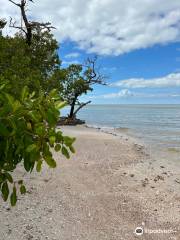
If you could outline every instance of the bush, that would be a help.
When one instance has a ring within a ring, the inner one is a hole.
[[[26,172],[32,172],[35,167],[37,172],[40,172],[43,162],[47,163],[49,167],[54,168],[56,167],[56,162],[52,154],[52,150],[62,153],[66,158],[70,158],[70,152],[74,153],[73,143],[75,139],[63,135],[61,131],[56,130],[57,123],[59,119],[59,110],[65,106],[65,102],[61,102],[58,94],[56,90],[52,90],[48,95],[41,91],[39,94],[29,93],[28,87],[24,87],[18,99],[8,93],[8,84],[1,84],[0,87],[0,151],[1,155],[0,162],[0,190],[4,201],[7,201],[10,195],[10,201],[12,206],[16,205],[17,197],[17,186],[23,195],[26,191],[26,189],[22,179],[15,183],[12,174],[21,162]]]

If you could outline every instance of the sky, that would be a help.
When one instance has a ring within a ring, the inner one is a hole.
[[[98,56],[98,64],[102,73],[107,76],[106,80],[107,86],[95,86],[94,91],[81,98],[82,101],[86,101],[91,100],[93,104],[141,104],[145,103],[154,104],[180,104],[180,0],[93,0],[34,0],[34,4],[29,2],[28,9],[28,14],[31,19],[46,22],[51,22],[56,28],[54,34],[60,45],[59,54],[62,61],[62,66],[65,67],[72,63],[83,63],[89,57]],[[19,10],[7,0],[0,0],[1,7],[0,12],[0,16],[8,20],[12,17],[19,23]],[[9,34],[9,29],[4,31]]]

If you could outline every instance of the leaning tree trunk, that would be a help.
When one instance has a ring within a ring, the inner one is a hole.
[[[92,103],[90,102],[92,101],[89,101],[85,103],[81,103],[74,113],[74,118],[76,115],[78,111],[79,113],[79,110],[88,104]]]
[[[70,107],[70,113],[68,117],[72,119],[74,118],[74,112],[75,106],[77,99],[77,98],[76,96],[73,100],[71,106],[70,104],[71,109]]]

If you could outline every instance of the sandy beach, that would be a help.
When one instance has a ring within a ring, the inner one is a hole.
[[[44,165],[42,173],[25,174],[19,169],[16,173],[17,179],[24,175],[26,186],[28,191],[26,195],[20,196],[16,207],[12,208],[1,200],[0,209],[0,240],[47,240],[129,240],[140,239],[167,240],[169,239],[176,240],[180,239],[180,162],[171,161],[171,159],[156,159],[152,158],[152,149],[143,146],[137,141],[123,134],[110,133],[105,132],[100,129],[94,129],[83,126],[79,127],[63,127],[63,131],[68,135],[78,137],[75,144],[76,152],[69,161],[60,155],[54,152],[58,165],[55,170],[49,169]],[[142,227],[144,231],[143,235],[137,236],[134,232],[137,227]]]

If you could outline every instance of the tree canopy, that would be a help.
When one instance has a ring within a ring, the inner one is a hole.
[[[69,118],[76,118],[76,115],[79,110],[86,105],[92,101],[89,101],[85,103],[81,103],[79,98],[84,94],[88,94],[88,91],[93,91],[93,85],[96,84],[105,84],[104,81],[104,76],[101,75],[96,67],[97,56],[93,59],[88,59],[84,65],[82,64],[73,64],[66,68],[61,70],[63,72],[62,76],[63,76],[60,80],[61,87],[62,91],[60,92],[62,99],[63,99],[68,102],[69,106],[70,104],[70,109]],[[76,105],[80,106],[75,110],[75,105]]]

